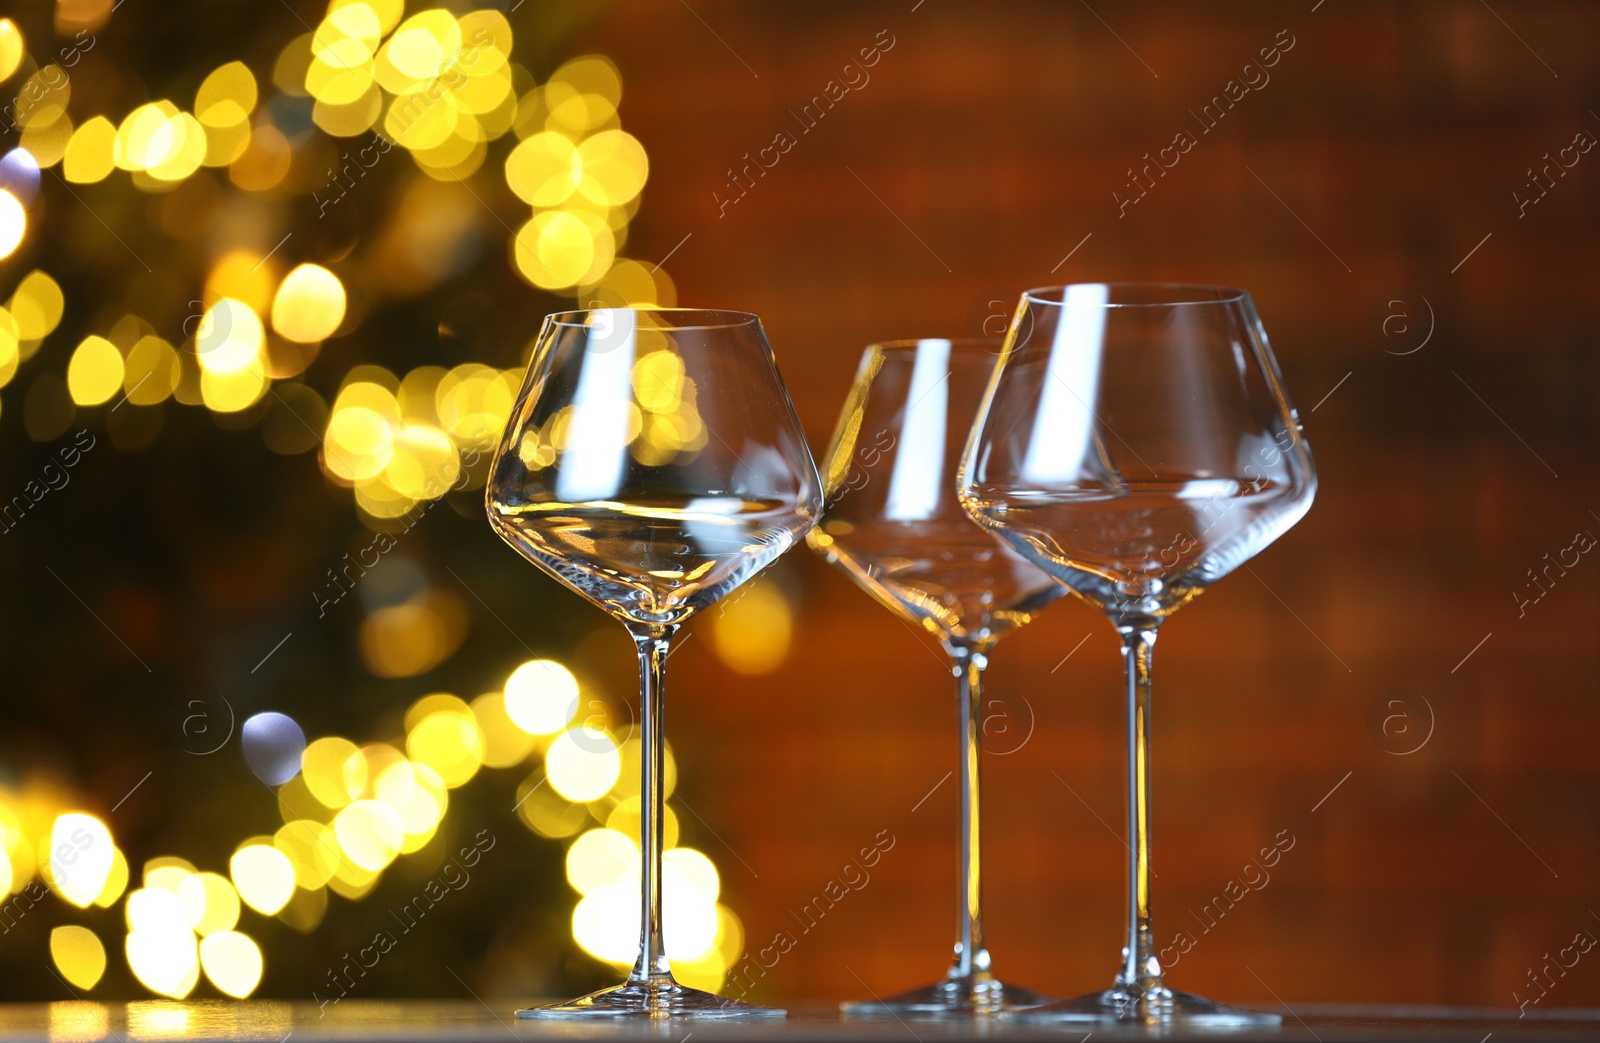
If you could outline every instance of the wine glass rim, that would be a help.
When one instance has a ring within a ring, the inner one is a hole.
[[[1240,303],[1249,300],[1248,292],[1237,287],[1215,284],[1176,282],[1101,282],[1051,285],[1030,288],[1023,293],[1023,298],[1032,303],[1062,307],[1073,306],[1112,308],[1173,307]],[[1106,290],[1105,299],[1098,301],[1073,301],[1067,299],[1069,289],[1096,287]],[[1121,294],[1138,299],[1116,300]]]
[[[626,311],[638,313],[686,318],[698,316],[702,321],[674,322],[665,328],[677,331],[690,330],[729,329],[759,324],[759,317],[754,313],[731,309],[674,307],[640,305],[569,310],[547,314],[546,320],[556,325],[581,328],[591,326],[593,317],[602,313]]]
[[[935,337],[931,338],[900,338],[873,342],[867,346],[867,351],[875,351],[887,357],[904,358],[914,357],[923,344],[930,342],[945,344],[953,353],[965,356],[976,355],[980,353],[998,354],[1004,343],[1001,338]]]

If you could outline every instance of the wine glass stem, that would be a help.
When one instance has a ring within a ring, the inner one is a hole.
[[[662,932],[662,884],[661,877],[663,838],[664,762],[663,700],[664,667],[674,627],[629,622],[628,627],[636,645],[640,668],[641,762],[641,808],[640,831],[642,903],[640,954],[628,980],[635,983],[673,984]]]
[[[983,678],[987,660],[983,652],[970,647],[951,644],[948,648],[957,685],[963,747],[961,765],[961,870],[962,892],[958,943],[949,978],[968,983],[988,976],[990,961],[984,938],[981,877],[980,770]]]
[[[1123,638],[1127,688],[1128,762],[1128,832],[1130,847],[1129,867],[1128,938],[1117,984],[1140,996],[1163,986],[1160,964],[1155,954],[1150,915],[1149,738],[1151,695],[1151,662],[1156,633],[1155,627],[1119,626]]]

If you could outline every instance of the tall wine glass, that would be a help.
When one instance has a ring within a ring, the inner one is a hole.
[[[937,636],[949,656],[956,683],[962,734],[961,785],[961,895],[958,939],[953,963],[943,981],[886,999],[843,1005],[849,1014],[969,1015],[1049,1002],[1047,998],[994,977],[983,929],[980,842],[980,736],[983,720],[983,674],[993,645],[1065,592],[1056,582],[971,522],[956,497],[955,475],[961,453],[997,357],[998,343],[926,339],[873,345],[864,353],[825,462],[827,516],[806,538],[809,545],[897,615]]]
[[[749,313],[679,309],[611,308],[550,315],[540,331],[517,404],[491,466],[486,506],[492,528],[527,559],[621,621],[635,641],[641,678],[641,937],[639,958],[625,983],[563,1004],[518,1012],[521,1017],[645,1016],[673,1018],[785,1014],[681,986],[672,977],[663,940],[661,906],[663,819],[663,671],[673,635],[694,612],[719,600],[783,553],[813,526],[821,508],[819,478],[758,318]]]
[[[1120,972],[1109,990],[1020,1013],[1023,1021],[1102,1020],[1228,1026],[1276,1023],[1279,1017],[1227,1007],[1166,987],[1150,922],[1149,763],[1150,666],[1158,628],[1175,611],[1286,532],[1310,508],[1316,484],[1312,461],[1253,303],[1243,291],[1211,286],[1088,284],[1030,290],[1021,298],[962,462],[959,496],[970,515],[1104,614],[1122,635],[1127,680],[1129,881],[1127,936]]]

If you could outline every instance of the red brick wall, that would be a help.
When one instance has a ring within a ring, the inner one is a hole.
[[[975,332],[989,300],[1052,281],[1179,278],[1240,284],[1255,293],[1321,469],[1318,503],[1296,530],[1177,618],[1158,648],[1154,811],[1157,933],[1200,936],[1172,975],[1175,985],[1246,1002],[1341,1000],[1511,1004],[1529,969],[1585,928],[1594,932],[1600,828],[1596,631],[1600,564],[1587,556],[1520,618],[1511,592],[1579,529],[1600,533],[1596,462],[1596,276],[1600,151],[1587,153],[1521,218],[1513,195],[1545,153],[1600,130],[1600,8],[1579,2],[1382,4],[1332,0],[1269,4],[901,2],[773,4],[664,0],[613,6],[584,45],[613,55],[625,74],[625,118],[651,151],[651,180],[628,254],[668,263],[685,303],[749,308],[763,315],[814,446],[821,451],[862,346],[876,338]],[[796,926],[791,916],[883,828],[898,838],[865,889],[842,902],[771,972],[769,996],[859,996],[917,985],[942,971],[955,925],[954,780],[911,809],[956,762],[953,702],[934,650],[803,550],[789,564],[804,601],[797,650],[781,673],[753,682],[734,677],[697,641],[676,657],[671,732],[685,766],[683,793],[738,857],[700,828],[753,941]],[[1121,912],[1121,726],[1114,633],[1084,606],[1066,601],[997,650],[992,681],[1032,704],[1038,731],[1019,752],[987,761],[991,941],[1001,974],[1064,995],[1103,986],[1114,969]],[[1266,884],[1203,936],[1192,915],[1283,829],[1297,838]],[[809,134],[790,117],[883,29],[895,43]],[[1295,43],[1213,131],[1203,134],[1192,116],[1284,29]],[[1132,166],[1185,128],[1199,140],[1125,217],[1112,199]],[[1426,699],[1435,719],[1430,741],[1407,757],[1384,750],[1378,726],[1393,698]],[[727,170],[786,129],[799,140],[720,218]],[[1600,1003],[1600,958],[1589,957],[1557,982],[1542,1007]],[[1400,331],[1402,308],[1433,332]]]

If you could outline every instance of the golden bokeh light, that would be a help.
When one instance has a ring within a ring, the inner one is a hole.
[[[633,391],[638,403],[644,410],[658,414],[671,413],[681,408],[686,380],[684,361],[674,352],[667,349],[659,349],[644,354],[635,361],[631,375]]]
[[[249,137],[247,145],[229,165],[229,178],[237,186],[248,191],[265,192],[277,187],[289,172],[292,156],[289,141],[278,128],[270,123],[263,122],[256,125]]]
[[[105,971],[107,958],[104,946],[99,937],[90,929],[76,925],[62,925],[54,928],[50,935],[50,949],[52,960],[59,974],[71,985],[79,990],[88,991],[98,984]]]
[[[594,203],[609,206],[622,206],[640,193],[648,177],[648,161],[642,145],[631,135],[619,129],[601,130],[582,141],[578,147],[578,157],[581,174],[577,179],[576,189]]]
[[[406,835],[399,852],[406,855],[420,849],[432,838],[448,807],[447,787],[436,771],[424,764],[401,761],[390,765],[383,770],[374,786],[376,799],[394,810]]]
[[[100,182],[115,169],[114,154],[117,133],[114,125],[103,116],[95,116],[74,129],[63,156],[62,176],[69,182],[82,184]]]
[[[258,945],[247,935],[231,930],[223,930],[201,939],[199,947],[200,960],[206,977],[224,994],[241,1000],[254,992],[260,981],[263,971],[263,957]]]
[[[200,377],[201,399],[208,408],[218,413],[233,413],[241,411],[256,403],[267,392],[268,382],[260,359],[252,359],[241,369],[223,372],[203,368]],[[179,395],[183,391],[180,384]]]
[[[361,795],[367,786],[368,772],[365,757],[354,743],[340,737],[324,737],[311,742],[303,752],[301,776],[315,798],[326,807],[336,810],[345,806]]]
[[[470,780],[483,764],[484,738],[472,713],[463,705],[463,712],[436,711],[429,714],[409,730],[406,743],[406,750],[411,759],[435,770],[448,788],[456,788]]]
[[[506,713],[517,726],[531,735],[550,735],[560,731],[574,718],[579,708],[579,688],[577,680],[567,668],[555,660],[539,659],[523,663],[507,678],[504,688],[504,705]]]
[[[64,295],[55,280],[44,272],[36,270],[31,272],[20,281],[6,307],[17,322],[19,341],[34,346],[56,328],[64,312]],[[32,348],[23,350],[24,359],[32,355]]]
[[[455,652],[465,638],[470,617],[465,607],[454,594],[436,589],[422,592],[403,603],[378,609],[362,622],[359,638],[363,661],[369,670],[377,676],[394,678],[417,676],[430,671]],[[358,487],[358,502],[375,514],[387,509],[362,496],[378,491],[370,484]],[[442,757],[444,737],[448,728],[432,732],[431,742]],[[469,758],[474,772],[481,761],[481,740],[481,735],[471,741],[479,753]],[[394,514],[404,513],[412,501],[402,497],[394,505],[399,508]],[[476,726],[469,721],[465,725],[475,732]],[[469,740],[462,737],[457,744],[467,744]]]
[[[382,414],[366,406],[340,406],[337,402],[330,416],[324,439],[326,466],[333,475],[351,481],[373,478],[386,467],[393,454],[394,432]]]
[[[617,831],[628,837],[640,836],[641,824],[641,799],[636,793],[620,799],[606,815],[604,822],[607,829]],[[680,836],[680,827],[677,815],[670,805],[663,804],[662,819],[663,847],[669,849],[677,846]],[[633,788],[637,790],[638,780],[635,775]],[[618,787],[613,786],[613,796]]]
[[[574,802],[588,802],[604,796],[616,782],[621,770],[621,759],[614,741],[609,735],[597,729],[584,727],[561,732],[546,751],[545,762],[551,786],[561,795]]]
[[[207,137],[203,126],[190,113],[180,112],[168,118],[161,131],[153,138],[147,157],[149,161],[145,169],[152,177],[164,182],[179,182],[192,175],[200,168],[208,153]]]
[[[175,999],[184,999],[198,983],[199,967],[196,939],[192,931],[167,929],[157,926],[132,930],[125,940],[125,952],[128,963],[136,978],[152,992]]]
[[[331,829],[322,823],[305,819],[297,819],[285,824],[274,836],[274,844],[290,861],[294,868],[296,885],[306,891],[314,891],[327,886],[337,868],[340,855],[337,840]]]
[[[145,887],[130,892],[124,905],[125,918],[130,932],[180,929],[187,933],[192,933],[189,926],[190,912],[174,891],[156,887]]]
[[[713,863],[705,854],[693,848],[675,847],[663,852],[663,883],[678,878],[682,885],[712,900],[718,899],[720,892],[720,877]]]
[[[387,34],[395,28],[404,12],[404,0],[330,0],[328,7],[328,21],[341,25],[345,24],[340,14],[345,9],[354,7],[367,9],[359,13],[364,17],[369,11],[376,21],[378,34]]]
[[[459,449],[449,434],[429,424],[406,424],[395,437],[392,455],[383,472],[383,478],[392,489],[414,501],[435,497],[455,483],[460,473]]]
[[[172,864],[153,866],[147,864],[144,876],[145,890],[152,893],[161,892],[175,896],[178,900],[181,913],[172,925],[194,930],[206,914],[206,896],[203,885],[197,888],[192,882],[197,880],[198,875],[189,866]],[[144,899],[148,902],[154,899]]]
[[[207,324],[215,319],[231,320],[231,313],[215,311],[224,299],[232,299],[224,308],[229,309],[242,305],[256,315],[266,312],[273,295],[274,273],[271,262],[256,250],[238,249],[229,251],[219,258],[207,274],[202,297],[208,309],[194,330],[197,341],[209,342],[210,338],[220,338],[226,331],[212,328]]]
[[[569,883],[581,896],[601,888],[622,885],[636,889],[640,870],[640,849],[631,837],[610,828],[588,830],[576,838],[568,849],[565,861],[566,876]]]
[[[513,766],[527,758],[536,746],[536,737],[518,725],[508,713],[504,694],[499,691],[482,694],[471,702],[470,708],[484,741],[483,762],[485,767],[504,768]]]
[[[49,879],[58,894],[73,905],[83,908],[90,906],[103,890],[114,865],[115,846],[108,828],[95,816],[76,812],[59,815],[52,825],[49,843]]]
[[[225,877],[213,872],[204,872],[187,876],[178,884],[178,893],[185,906],[193,910],[197,905],[201,913],[194,919],[193,929],[202,936],[232,929],[237,924],[240,913],[240,899],[232,883]]]
[[[93,905],[102,908],[108,908],[120,898],[125,890],[130,878],[129,867],[125,856],[121,850],[117,848],[114,852],[113,864],[100,893],[95,897]]]
[[[298,266],[287,274],[278,289],[271,306],[271,324],[276,332],[290,340],[303,343],[320,341],[332,335],[344,319],[346,308],[346,292],[338,277],[328,269],[315,264],[306,263]]]
[[[11,192],[0,189],[0,259],[10,256],[20,244],[26,232],[27,224],[27,216],[22,204]]]
[[[525,139],[514,148],[505,161],[506,180],[515,194],[525,202],[535,206],[554,206],[566,201],[576,190],[582,174],[577,147],[569,137],[556,132],[541,132]]]
[[[34,125],[43,126],[56,122],[65,114],[71,94],[71,80],[66,71],[53,62],[39,68],[27,79],[15,98],[11,115],[16,125],[25,129]]]
[[[90,335],[83,340],[75,350],[69,363],[67,375],[68,388],[74,402],[80,406],[92,406],[104,403],[123,389],[125,370],[124,359],[114,344],[102,337]]]
[[[370,59],[387,29],[381,22],[379,14],[368,2],[330,3],[326,16],[313,35],[312,46],[313,54],[323,54],[328,47],[342,39],[355,39],[363,45],[366,59]]]
[[[313,56],[305,75],[305,90],[320,102],[335,105],[349,104],[370,91],[374,82],[373,54],[366,41],[358,37],[330,34],[330,39],[313,41]],[[345,8],[345,13],[361,9]]]
[[[643,748],[641,740],[637,737],[628,739],[620,746],[621,769],[611,794],[619,799],[639,800],[641,780],[641,765]],[[677,779],[676,759],[670,743],[666,743],[663,753],[662,781],[663,799],[670,798],[675,791]]]
[[[74,133],[74,126],[70,117],[64,114],[49,124],[33,123],[23,130],[19,143],[32,157],[40,168],[48,168],[61,161]]]
[[[224,296],[206,309],[201,318],[195,337],[195,349],[201,366],[209,373],[220,374],[238,373],[259,362],[265,335],[260,319],[248,303],[233,297]]]
[[[392,93],[403,94],[418,90],[427,83],[437,78],[459,59],[463,43],[460,25],[449,12],[441,9],[421,11],[402,22],[382,48],[377,65],[379,82]]]
[[[194,113],[200,123],[208,129],[223,129],[246,123],[257,105],[258,89],[254,75],[243,62],[233,61],[219,67],[209,74],[197,90],[194,106]]]
[[[124,171],[138,171],[165,160],[174,147],[173,129],[169,122],[180,112],[169,100],[143,103],[128,113],[118,125],[113,151],[115,166]]]
[[[710,958],[716,971],[726,968],[717,945],[721,917],[715,895],[700,888],[704,880],[691,873],[674,870],[669,862],[663,861],[663,928],[669,956],[676,972],[678,963],[697,964]],[[618,966],[627,966],[636,960],[639,942],[640,910],[636,878],[591,888],[579,901],[571,917],[574,940],[591,955]]]
[[[590,817],[585,806],[570,802],[552,789],[544,772],[540,771],[530,775],[519,785],[514,806],[519,817],[534,833],[549,839],[559,839],[572,836],[589,824]]]
[[[715,951],[718,922],[716,899],[687,884],[683,877],[672,874],[664,863],[663,876],[663,929],[666,934],[669,957],[677,961],[697,962]]]
[[[722,609],[711,616],[711,642],[716,654],[731,669],[740,674],[757,676],[774,672],[787,658],[793,639],[793,610],[779,587],[768,580],[759,578],[752,581]]]
[[[406,837],[403,821],[396,810],[379,800],[363,799],[354,802],[340,811],[333,821],[333,829],[339,846],[349,861],[361,869],[375,873],[387,867],[400,852]]]
[[[25,44],[22,34],[11,18],[0,18],[0,82],[10,78],[16,71],[25,53]]]
[[[297,888],[291,900],[279,913],[277,918],[297,932],[308,934],[317,929],[325,918],[329,905],[330,888],[319,887],[313,890]]]
[[[174,393],[182,377],[182,362],[175,348],[159,336],[147,335],[135,342],[126,359],[123,383],[127,400],[136,405],[155,405],[164,401]]]
[[[518,230],[513,241],[513,259],[519,274],[541,289],[559,290],[599,278],[614,259],[615,240],[604,221],[582,211],[549,210],[539,212]]]
[[[92,32],[101,28],[110,17],[116,5],[115,0],[56,0],[54,16],[54,28],[59,36],[69,36],[79,31]]]
[[[581,948],[597,958],[615,966],[624,966],[634,963],[639,951],[640,911],[637,887],[631,884],[618,884],[596,888],[583,896],[574,909],[571,920],[573,938]]]
[[[230,860],[230,873],[233,885],[243,903],[263,915],[273,916],[289,901],[295,886],[295,870],[288,858],[275,847],[271,838],[247,842],[236,851]]]
[[[0,388],[9,383],[14,376],[21,360],[19,330],[16,320],[8,310],[0,308]]]

